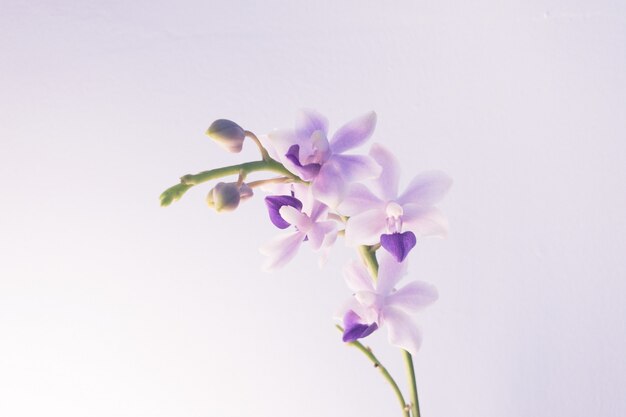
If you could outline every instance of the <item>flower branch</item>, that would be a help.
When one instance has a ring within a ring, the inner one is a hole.
[[[400,388],[391,375],[372,352],[371,348],[365,346],[361,343],[357,341],[348,342],[347,345],[355,347],[367,357],[381,373],[383,377],[391,386],[401,406],[403,417],[410,417],[409,411],[411,407],[406,402]],[[343,333],[344,329],[340,325],[336,325],[336,328]]]

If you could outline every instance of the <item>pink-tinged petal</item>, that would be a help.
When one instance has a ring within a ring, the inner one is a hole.
[[[287,167],[305,181],[309,181],[315,178],[319,172],[321,167],[319,163],[302,164],[300,158],[300,145],[292,145],[285,154],[284,157],[285,166]]]
[[[369,210],[349,218],[345,227],[345,239],[347,244],[351,246],[362,245],[373,245],[380,242],[380,236],[386,229],[386,211],[382,208]]]
[[[383,298],[376,293],[371,291],[359,291],[354,294],[356,300],[368,310],[379,312],[380,308],[383,304],[382,302]]]
[[[328,131],[328,119],[316,111],[309,109],[302,109],[297,113],[295,126],[297,135],[302,138],[308,138],[316,131],[321,131],[326,135]]]
[[[346,192],[346,183],[340,172],[334,164],[325,163],[321,168],[318,175],[317,175],[312,184],[312,193],[315,198],[328,206],[332,208],[336,207],[342,200]]]
[[[391,293],[393,289],[405,274],[406,275],[408,262],[404,262],[400,263],[395,260],[392,255],[384,251],[378,251],[379,268],[377,286],[376,288],[378,293],[385,296]]]
[[[388,328],[388,339],[390,344],[404,349],[413,355],[416,355],[421,345],[422,340],[421,333],[418,328],[407,314],[400,310],[392,307],[388,307],[384,309],[382,316],[382,324]]]
[[[293,130],[283,129],[278,130],[271,131],[267,136],[267,140],[275,150],[280,160],[284,159],[285,154],[291,146],[295,144],[300,145],[301,141],[297,136]]]
[[[404,205],[403,222],[403,228],[406,230],[411,230],[418,236],[424,237],[428,236],[445,237],[448,231],[448,221],[441,211],[434,207],[422,207],[414,205]]]
[[[288,223],[295,226],[299,230],[305,233],[309,230],[311,226],[311,222],[308,216],[300,211],[296,208],[288,205],[283,205],[285,206],[280,207],[279,212],[280,216]]]
[[[398,184],[400,176],[400,164],[396,157],[388,150],[379,144],[374,144],[371,149],[369,154],[382,168],[381,174],[377,179],[373,181],[372,188],[377,195],[381,196],[383,200],[388,201],[395,199],[398,194]]]
[[[263,267],[268,270],[282,267],[290,261],[296,254],[305,237],[303,233],[299,231],[291,234],[282,235],[275,238],[260,247],[260,252],[268,258]]]
[[[396,285],[406,274],[408,262],[398,262],[388,253],[384,251],[378,251],[378,280],[376,283],[376,292],[384,296],[386,296],[391,293]]]
[[[271,157],[276,160],[280,160],[281,158],[274,145],[270,140],[267,134],[263,135],[257,135],[261,143],[266,149]]]
[[[373,280],[366,268],[359,262],[353,260],[344,267],[343,272],[344,280],[351,291],[355,292],[368,291],[372,292],[374,289]]]
[[[310,218],[314,221],[316,221],[326,215],[328,211],[328,207],[324,204],[314,200],[311,208],[310,209]]]
[[[382,168],[374,159],[369,156],[361,155],[332,155],[329,160],[325,165],[332,163],[341,174],[347,183],[376,178],[381,174]]]
[[[336,241],[338,233],[337,232],[336,226],[335,224],[335,229],[325,235],[322,244],[322,248],[327,248],[333,245]]]
[[[444,173],[439,171],[428,171],[420,174],[413,179],[405,191],[396,201],[401,205],[410,204],[414,204],[422,206],[430,206],[435,204],[443,198],[450,188],[452,184],[452,179]]]
[[[310,229],[307,233],[311,246],[313,250],[317,250],[321,248],[324,241],[326,235],[332,233],[336,228],[336,223],[332,221],[325,221],[323,222],[313,223]]]
[[[364,143],[372,134],[376,125],[376,115],[374,112],[370,112],[349,122],[340,128],[334,135],[330,143],[333,153],[337,154],[356,147]]]
[[[408,313],[415,313],[435,302],[438,298],[438,291],[434,285],[421,281],[413,281],[387,297],[387,304],[400,309]]]
[[[359,317],[365,318],[369,317],[367,310],[360,304],[356,300],[352,295],[351,297],[346,300],[345,301],[338,310],[333,313],[333,318],[339,321],[342,321],[346,313],[351,310],[356,313]]]
[[[368,210],[376,208],[377,209],[382,209],[386,206],[385,202],[380,199],[371,192],[365,185],[356,183],[351,185],[348,190],[347,194],[338,208],[338,212],[346,216],[353,216]]]
[[[327,138],[324,132],[316,131],[311,136],[311,147],[319,161],[323,163],[323,162],[327,161],[331,154],[330,146]]]

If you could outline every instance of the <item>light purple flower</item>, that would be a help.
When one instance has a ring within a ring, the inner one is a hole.
[[[355,261],[351,262],[344,270],[344,277],[348,286],[353,292],[353,297],[348,304],[344,316],[344,332],[343,341],[350,342],[365,337],[379,328],[386,327],[388,331],[388,339],[390,344],[404,349],[415,355],[421,344],[421,333],[410,316],[436,301],[439,294],[433,285],[420,281],[413,281],[398,289],[394,288],[406,273],[406,263],[398,263],[388,254],[384,252],[379,256],[379,270],[377,282],[373,281],[369,273],[362,263]]]
[[[404,192],[398,196],[399,164],[396,158],[387,150],[379,144],[373,144],[370,154],[382,168],[381,176],[371,182],[371,189],[362,184],[353,184],[338,209],[341,214],[349,217],[345,229],[346,242],[351,245],[373,245],[379,243],[401,263],[416,244],[416,236],[444,236],[447,232],[447,221],[443,215],[434,205],[442,199],[452,184],[451,178],[439,171],[423,172],[414,178]]]
[[[377,177],[380,173],[380,168],[371,157],[363,155],[343,155],[344,152],[362,145],[372,134],[376,124],[376,114],[372,111],[344,125],[328,141],[328,122],[326,118],[318,113],[310,110],[303,110],[298,115],[294,130],[281,130],[270,133],[268,139],[274,148],[271,152],[292,172],[304,180],[311,181],[313,196],[317,199],[332,208],[337,206],[345,194],[348,183]]]
[[[328,208],[324,204],[314,201],[310,204],[304,203],[293,195],[266,196],[266,202],[271,222],[279,228],[286,229],[293,226],[290,233],[278,236],[265,244],[260,248],[260,252],[268,257],[264,269],[272,269],[284,266],[295,256],[303,242],[307,241],[314,251],[329,247],[335,242],[337,235],[337,222],[327,219]]]

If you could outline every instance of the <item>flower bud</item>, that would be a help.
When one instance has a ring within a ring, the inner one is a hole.
[[[229,183],[219,182],[214,188],[210,190],[206,198],[206,201],[209,206],[219,212],[225,211],[232,211],[236,209],[241,201],[253,196],[253,190],[246,184]]]
[[[245,132],[237,123],[224,119],[218,119],[212,123],[206,132],[207,135],[227,151],[233,153],[238,153],[242,150],[243,142],[245,138]]]

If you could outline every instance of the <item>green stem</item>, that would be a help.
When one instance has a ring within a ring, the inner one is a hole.
[[[160,196],[161,206],[168,206],[173,202],[179,200],[185,193],[189,189],[193,186],[212,180],[231,175],[241,175],[244,177],[253,172],[264,171],[274,172],[283,175],[294,182],[302,182],[301,179],[289,171],[281,164],[269,157],[264,160],[244,163],[201,172],[197,174],[189,174],[181,177],[180,183],[165,190]]]
[[[247,175],[253,172],[262,171],[269,171],[278,173],[296,180],[300,179],[290,172],[280,163],[273,159],[269,158],[268,160],[254,161],[215,169],[201,172],[197,174],[189,174],[181,177],[181,183],[189,185],[196,185],[215,179],[230,175],[236,175],[241,173]]]
[[[353,341],[346,344],[353,346],[359,350],[367,356],[374,365],[380,371],[382,375],[385,379],[391,386],[399,402],[402,409],[403,417],[410,417],[409,408],[397,384],[393,378],[386,369],[380,362],[373,353],[370,348],[365,346],[357,341]],[[344,331],[343,327],[336,325],[337,329],[342,332]]]
[[[411,409],[413,417],[420,417],[420,413],[418,396],[416,384],[415,374],[413,362],[411,354],[407,351],[403,349],[403,353],[410,387],[411,393]]]
[[[358,249],[363,261],[369,270],[375,283],[377,281],[378,271],[378,263],[374,249],[373,251],[371,246],[362,245],[358,247]]]
[[[264,148],[262,144],[258,138],[253,132],[249,131],[246,130],[244,133],[246,137],[247,137],[254,141],[260,152],[263,160],[267,160],[271,159],[269,155],[267,150]]]

